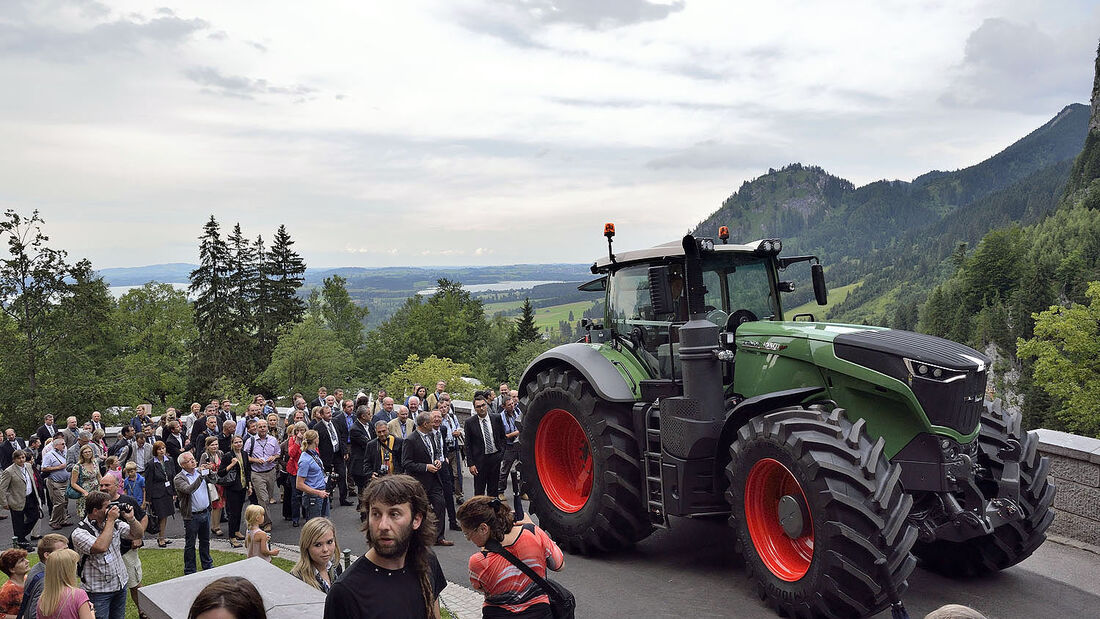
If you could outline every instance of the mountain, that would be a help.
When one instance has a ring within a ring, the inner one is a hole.
[[[794,163],[745,183],[695,228],[694,233],[713,237],[720,225],[729,225],[732,239],[745,241],[770,237],[783,238],[785,254],[818,254],[826,265],[831,287],[859,284],[864,302],[882,301],[868,296],[869,291],[885,292],[894,288],[879,281],[884,266],[914,267],[913,253],[932,250],[936,265],[949,256],[959,242],[973,243],[993,227],[1013,221],[1035,220],[1053,209],[1069,171],[1069,165],[1081,150],[1087,133],[1090,111],[1088,105],[1074,104],[1065,107],[1052,119],[992,157],[967,168],[954,171],[930,171],[909,182],[881,180],[859,187],[818,167]],[[809,286],[802,285],[784,300],[789,308],[810,300]],[[896,311],[894,297],[878,304],[872,316],[880,320]],[[925,263],[924,271],[933,271],[930,286],[950,275]],[[792,275],[797,284],[808,284],[808,271]],[[855,299],[840,311],[852,312]],[[926,262],[933,257],[919,255],[917,260]],[[869,319],[866,313],[856,315],[856,319]],[[1032,189],[1040,179],[1042,190]]]
[[[165,283],[187,283],[191,272],[199,266],[187,263],[168,263],[133,267],[104,268],[97,271],[109,286],[140,286],[153,281]]]

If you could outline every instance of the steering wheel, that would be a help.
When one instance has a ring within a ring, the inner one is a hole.
[[[738,326],[747,322],[757,321],[758,317],[752,312],[746,309],[738,309],[730,315],[725,324],[725,330],[728,332],[735,332]]]
[[[726,324],[728,317],[727,313],[725,311],[708,306],[709,310],[705,317],[705,319],[720,327]]]

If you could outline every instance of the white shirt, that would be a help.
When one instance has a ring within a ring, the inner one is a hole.
[[[206,509],[210,506],[210,498],[207,488],[207,483],[200,483],[191,496],[191,513],[200,512]],[[197,467],[190,475],[185,470],[183,473],[189,484],[193,484],[196,478],[202,475]]]

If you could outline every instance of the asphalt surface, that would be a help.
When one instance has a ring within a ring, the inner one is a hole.
[[[722,520],[673,519],[672,529],[658,531],[629,551],[598,557],[567,555],[565,569],[553,576],[572,590],[578,599],[578,617],[590,619],[633,617],[729,617],[769,619],[776,616],[759,598],[734,554],[732,533]],[[943,578],[917,567],[910,579],[910,588],[903,598],[911,617],[915,619],[946,603],[966,604],[979,610],[991,619],[1100,617],[1100,554],[1048,540],[1028,561],[990,577],[958,581]],[[447,537],[456,543],[453,547],[435,548],[448,581],[468,584],[467,560],[476,549],[458,532],[448,532]],[[337,525],[340,546],[359,556],[366,548],[355,507],[336,507],[331,516]],[[279,542],[297,545],[299,530],[281,519],[280,505],[275,505],[273,537]],[[169,519],[168,537],[184,537],[181,519]],[[0,540],[11,540],[11,519],[0,521]],[[471,496],[470,477],[466,477],[466,496]],[[39,530],[49,532],[48,523],[43,522]],[[876,617],[889,619],[889,610]]]

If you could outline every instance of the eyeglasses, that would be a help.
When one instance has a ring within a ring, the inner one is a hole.
[[[486,408],[488,405],[484,403],[480,405],[475,405],[475,408],[478,409]]]

